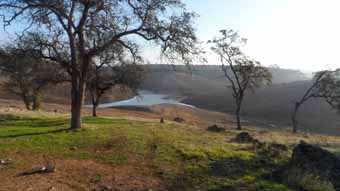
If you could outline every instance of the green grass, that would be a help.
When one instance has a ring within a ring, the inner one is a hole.
[[[41,117],[24,117],[7,115],[0,117],[0,153],[0,157],[8,152],[19,151],[48,154],[57,156],[83,159],[92,158],[111,165],[134,165],[131,158],[145,162],[150,170],[162,177],[169,190],[175,190],[192,191],[196,190],[217,191],[227,190],[268,191],[287,191],[292,189],[274,180],[271,175],[287,163],[290,153],[282,153],[272,156],[269,150],[261,153],[248,149],[249,145],[241,145],[233,143],[229,140],[238,132],[231,130],[221,134],[208,132],[184,125],[166,124],[125,120],[116,120],[104,118],[95,118],[87,117],[83,118],[84,128],[76,131],[68,131],[69,120],[65,118]]]

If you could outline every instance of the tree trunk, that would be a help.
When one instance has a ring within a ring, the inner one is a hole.
[[[72,96],[71,105],[71,129],[77,129],[81,128],[81,119],[82,107],[84,99],[85,90],[86,86],[86,81],[78,77],[77,74],[72,74],[72,81],[71,98]]]
[[[22,99],[24,103],[27,110],[31,110],[31,102],[29,98],[28,99],[26,95],[22,95]]]
[[[239,104],[237,104],[236,113],[236,118],[237,126],[237,130],[242,130],[241,122],[240,113],[241,105]]]
[[[92,117],[97,117],[97,109],[100,102],[101,94],[98,93],[96,89],[97,88],[92,88],[90,87],[89,89],[91,97],[92,103]]]
[[[40,110],[41,106],[42,93],[41,90],[36,90],[34,94],[33,100],[33,104],[32,109],[33,111],[37,111]]]
[[[71,77],[71,129],[78,129],[82,127],[81,120],[82,111],[82,107],[84,99],[86,84],[86,76],[87,68],[84,69],[84,63],[89,60],[84,60],[84,54],[79,54],[80,52],[83,53],[85,52],[77,50],[77,48],[84,48],[76,42],[75,37],[70,30],[68,32],[70,42],[71,56],[71,72],[72,70]]]
[[[92,98],[92,117],[97,117],[97,110],[99,97],[97,97],[97,100],[95,96],[96,95],[91,94]]]
[[[100,102],[101,98],[103,94],[97,93],[97,96],[93,98],[93,110],[92,114],[93,112],[93,117],[97,117],[97,109]]]
[[[294,111],[292,117],[292,131],[293,133],[297,133],[298,127],[297,114],[300,107],[301,103],[297,102],[295,104]]]
[[[31,110],[31,106],[30,108],[31,103],[29,101],[25,100],[24,99],[24,103],[27,110]]]
[[[92,117],[97,117],[97,104],[93,104],[92,111]]]

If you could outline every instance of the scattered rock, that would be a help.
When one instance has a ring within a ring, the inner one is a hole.
[[[7,159],[5,160],[0,160],[0,165],[6,165],[10,163],[11,161],[11,159]]]
[[[340,160],[333,154],[321,148],[307,143],[301,140],[300,144],[295,147],[293,151],[292,160],[291,158],[289,169],[298,169],[306,173],[313,174],[332,183],[336,190],[340,190]]]
[[[224,127],[220,127],[215,124],[216,125],[209,126],[207,129],[208,131],[213,132],[224,132],[225,130],[225,128]]]
[[[18,174],[17,176],[27,176],[31,175],[36,174],[51,173],[56,171],[55,167],[53,165],[49,164],[46,166],[40,167],[36,167],[31,169]]]
[[[184,121],[184,119],[180,117],[176,117],[175,119],[174,117],[174,121],[178,123],[183,123]]]
[[[76,146],[74,146],[69,149],[72,151],[74,151],[78,149]]]
[[[242,132],[238,134],[233,140],[234,142],[241,143],[252,143],[257,139],[255,139],[247,132]]]
[[[101,188],[101,191],[111,191],[114,189],[110,186],[109,186],[103,185],[105,186],[101,186],[100,190]]]

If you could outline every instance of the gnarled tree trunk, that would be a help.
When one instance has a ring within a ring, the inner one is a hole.
[[[29,98],[25,95],[23,95],[22,98],[24,103],[27,110],[31,110],[31,102]]]
[[[80,78],[75,74],[72,74],[72,78],[71,101],[71,114],[72,112],[71,119],[71,129],[76,129],[81,128],[81,118],[82,108],[84,100],[85,90],[86,86],[86,82],[84,79]]]
[[[32,110],[35,111],[36,111],[40,110],[41,106],[42,96],[43,98],[42,92],[41,90],[37,90],[34,92],[33,103]]]

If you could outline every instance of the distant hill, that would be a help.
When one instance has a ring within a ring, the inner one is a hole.
[[[173,95],[182,95],[201,94],[206,91],[217,90],[223,88],[227,83],[223,73],[221,70],[220,66],[214,65],[197,65],[188,67],[184,66],[158,65],[145,65],[146,74],[146,78],[142,86],[143,89],[152,90],[158,92],[165,93],[169,93]],[[305,81],[310,79],[301,72],[297,70],[285,69],[274,67],[269,69],[273,75],[272,83],[275,84],[289,83],[299,81]]]
[[[168,74],[166,75],[177,73],[183,73],[190,74],[203,77],[207,79],[221,81],[225,81],[222,70],[219,65],[194,65],[190,66],[176,65],[163,65],[151,64],[149,65],[144,65],[147,71],[147,75],[153,75],[156,73]],[[283,83],[287,83],[291,82],[298,81],[308,80],[310,75],[307,75],[300,71],[299,70],[285,69],[277,67],[270,67],[268,68],[273,75],[273,84]]]
[[[231,92],[226,86],[227,82],[218,66],[193,66],[189,69],[184,66],[154,65],[146,65],[147,75],[142,88],[156,92],[169,94],[182,99],[185,103],[194,105],[201,108],[229,113],[234,113],[234,104]],[[256,120],[262,120],[266,121],[274,126],[285,127],[290,126],[291,112],[293,108],[293,102],[301,96],[310,84],[310,79],[300,71],[274,67],[269,68],[273,75],[273,84],[268,87],[264,87],[258,90],[254,94],[249,91],[244,101],[243,115]],[[340,116],[326,104],[321,100],[313,100],[302,108],[299,117],[300,126],[311,132],[332,133],[340,134]]]
[[[219,66],[213,66],[209,65],[203,66],[191,66],[190,69],[185,66],[157,65],[145,65],[146,77],[141,88],[158,93],[168,94],[188,104],[194,105],[201,108],[232,114],[234,113],[234,101],[231,95],[231,91],[226,87],[227,82],[222,73]],[[246,96],[242,113],[253,121],[265,122],[264,126],[268,126],[268,124],[274,124],[271,126],[286,127],[290,126],[291,112],[293,108],[293,102],[302,95],[309,84],[310,78],[299,71],[273,67],[269,68],[273,75],[273,84],[268,87],[264,87],[258,90],[253,94],[249,92]],[[299,117],[300,125],[304,128],[314,132],[340,134],[340,116],[326,104],[320,100],[313,100],[302,108]],[[69,94],[70,94],[69,84],[61,84],[47,90],[44,101],[52,103],[70,104]],[[123,99],[134,95],[130,92],[122,92],[118,89],[114,89],[103,98],[103,102],[108,102]],[[12,95],[3,90],[0,85],[0,98],[5,99],[18,99],[18,97]]]

